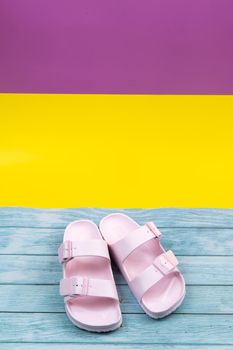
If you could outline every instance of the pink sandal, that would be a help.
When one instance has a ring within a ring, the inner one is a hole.
[[[88,220],[79,220],[69,224],[65,230],[63,242],[58,250],[59,260],[63,265],[63,278],[60,282],[60,293],[64,298],[66,312],[70,320],[78,327],[89,331],[104,332],[114,330],[121,326],[122,320],[118,296],[111,268],[110,259],[107,244],[102,238],[97,226],[92,222]]]
[[[114,258],[123,275],[142,308],[148,315],[154,318],[161,318],[168,315],[180,306],[185,296],[185,285],[184,278],[176,267],[178,262],[172,251],[165,252],[160,243],[160,232],[152,222],[147,223],[143,226],[139,226],[135,221],[126,215],[117,213],[106,216],[102,219],[99,226],[102,234],[107,243]]]

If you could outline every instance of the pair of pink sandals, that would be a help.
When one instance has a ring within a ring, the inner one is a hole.
[[[80,220],[70,223],[65,230],[63,242],[58,250],[59,260],[63,265],[63,278],[60,282],[60,293],[64,298],[66,312],[70,320],[78,327],[89,331],[102,332],[112,331],[120,327],[122,323],[122,319],[118,296],[113,276],[108,248],[134,295],[145,312],[150,316],[157,319],[166,316],[179,307],[185,297],[185,283],[183,277],[177,268],[178,262],[172,251],[165,252],[160,243],[160,232],[152,221],[140,227],[136,222],[127,215],[116,213],[104,217],[99,224],[99,230],[96,224],[88,220]]]

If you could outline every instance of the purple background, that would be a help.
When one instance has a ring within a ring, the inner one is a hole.
[[[233,0],[33,0],[0,0],[0,92],[71,93],[185,94],[233,94]]]

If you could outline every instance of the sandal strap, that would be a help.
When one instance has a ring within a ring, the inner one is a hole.
[[[87,256],[96,256],[105,258],[109,260],[110,260],[107,243],[104,240],[100,239],[90,239],[92,240],[79,241],[75,241],[65,240],[60,246],[58,250],[58,254],[60,263],[65,263],[72,259],[76,257]]]
[[[122,239],[111,245],[111,249],[118,260],[122,262],[137,248],[146,242],[152,239],[159,238],[161,234],[157,227],[156,226],[153,222],[149,222],[142,226],[141,226],[135,230],[134,230],[130,232]]]
[[[73,276],[75,277],[65,278],[60,281],[60,295],[64,297],[64,301],[66,302],[71,299],[82,296],[88,296],[108,298],[118,300],[118,297],[114,281],[110,280],[95,279],[79,276]]]
[[[134,294],[140,303],[143,296],[151,287],[157,283],[168,274],[175,270],[178,263],[177,259],[171,250],[163,253],[157,257],[152,264],[130,282],[130,286]]]

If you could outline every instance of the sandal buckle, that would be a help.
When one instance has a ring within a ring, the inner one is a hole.
[[[169,250],[161,255],[159,259],[160,265],[163,267],[161,268],[167,270],[165,271],[170,271],[174,269],[178,264],[179,263],[177,259],[171,250]]]
[[[74,284],[73,282],[74,291],[73,295],[74,297],[78,295],[80,296],[84,296],[88,295],[89,279],[87,277],[83,277],[81,278],[75,279]]]
[[[146,225],[149,229],[155,236],[156,238],[160,238],[161,234],[161,233],[153,222],[147,222]]]
[[[71,259],[72,255],[72,242],[68,240],[67,240],[62,243],[58,250],[58,254],[60,263],[65,263],[69,261]]]

